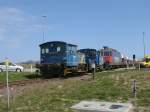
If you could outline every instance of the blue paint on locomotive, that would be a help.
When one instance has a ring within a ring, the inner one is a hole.
[[[64,64],[66,66],[77,66],[79,61],[79,59],[77,53],[77,46],[72,44],[68,44],[65,42],[57,41],[53,41],[51,42],[47,42],[40,45],[41,51],[41,64],[60,64],[58,65]]]
[[[103,58],[101,57],[99,52],[95,49],[82,49],[77,51],[85,54],[85,60],[86,64],[90,64],[89,65],[93,63],[94,61],[96,65],[103,65]]]
[[[86,64],[90,64],[94,62],[97,63],[98,63],[99,59],[98,54],[97,56],[97,51],[94,49],[82,49],[77,51],[85,54],[85,60]]]
[[[66,60],[67,66],[78,66],[79,60],[79,58],[77,54],[77,46],[69,44],[67,46],[66,56]]]

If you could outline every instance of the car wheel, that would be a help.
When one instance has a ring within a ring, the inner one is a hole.
[[[21,72],[21,69],[17,68],[16,71],[17,72]]]
[[[0,68],[0,73],[3,72],[2,68],[1,70]]]

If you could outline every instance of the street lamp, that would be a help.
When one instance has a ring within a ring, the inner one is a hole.
[[[143,32],[143,44],[144,54],[144,58],[145,56],[146,49],[145,42],[145,32]]]
[[[43,44],[45,40],[45,24],[46,26],[45,21],[47,17],[48,16],[42,16],[43,20]]]

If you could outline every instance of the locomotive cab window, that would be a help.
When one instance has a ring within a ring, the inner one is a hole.
[[[57,47],[57,52],[60,52],[61,50],[61,48],[59,47]]]
[[[112,52],[110,50],[110,56],[112,56]]]
[[[110,52],[109,51],[105,51],[107,52],[104,52],[104,56],[110,56]]]
[[[44,48],[41,50],[42,54],[46,53],[45,52],[45,49]]]
[[[77,48],[76,47],[72,47],[72,51],[76,52],[77,50]]]
[[[53,44],[50,44],[50,47],[53,47]]]
[[[45,50],[46,53],[49,53],[49,49],[47,47]]]
[[[68,48],[67,48],[69,53],[72,54],[76,51],[76,48],[72,46],[68,46]]]
[[[104,56],[104,52],[102,50],[100,53],[101,56]]]

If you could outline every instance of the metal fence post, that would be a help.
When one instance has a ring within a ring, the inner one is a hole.
[[[135,99],[137,95],[137,93],[136,80],[133,80],[132,85],[132,95]]]
[[[7,108],[9,111],[10,107],[10,96],[9,83],[9,77],[7,76],[9,76],[8,72],[8,68],[9,62],[7,58],[5,62],[6,68],[6,76],[7,90]]]
[[[139,64],[139,71],[141,69],[140,62]]]
[[[30,70],[31,74],[33,72],[33,68],[31,63]]]
[[[95,65],[96,67],[95,63],[92,63],[92,68],[93,80],[95,79],[95,67],[96,69]]]

